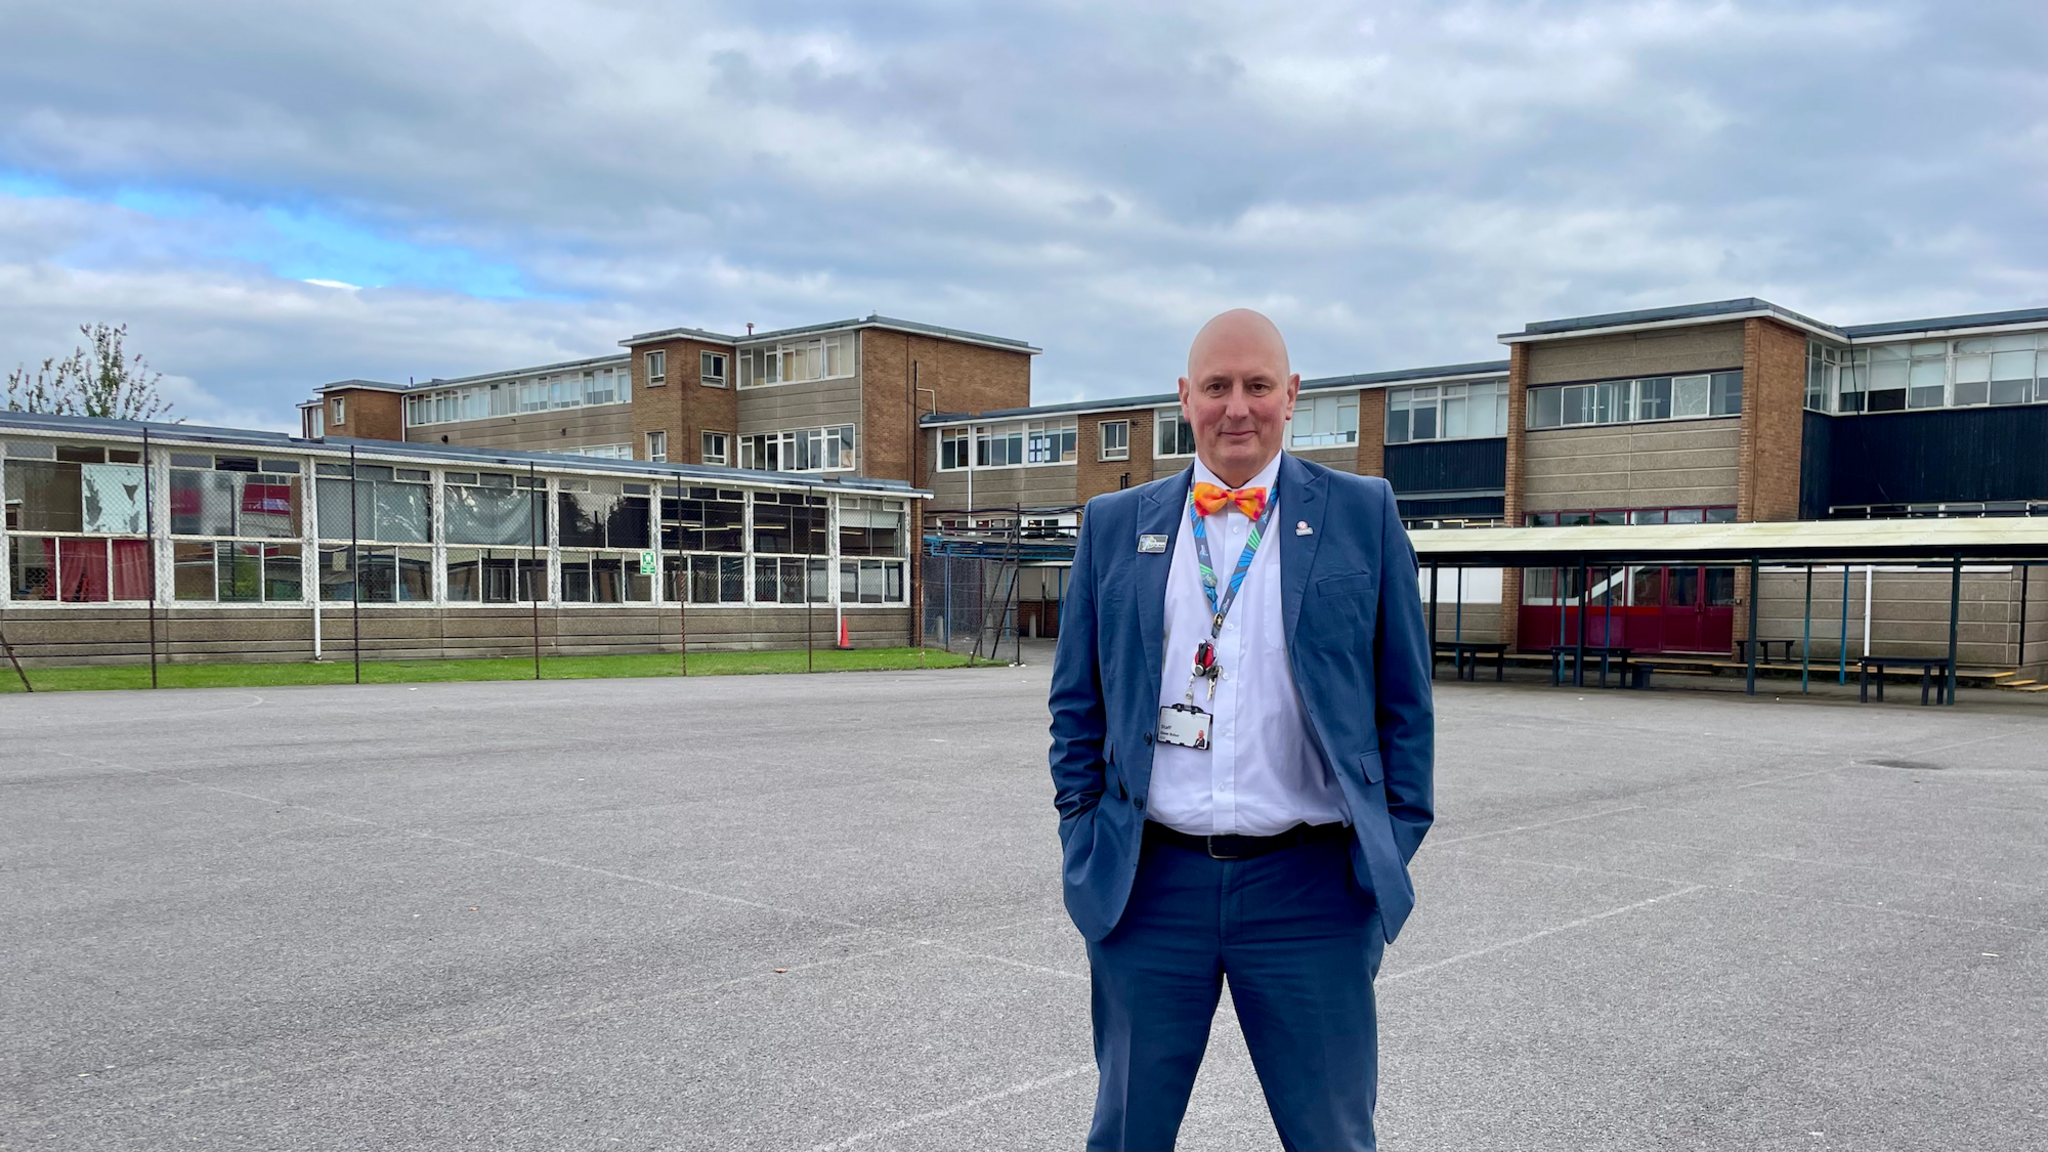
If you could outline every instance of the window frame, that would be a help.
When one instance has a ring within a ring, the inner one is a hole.
[[[732,437],[730,433],[714,430],[701,430],[700,435],[700,462],[705,465],[727,467],[733,466],[731,453]],[[711,450],[711,442],[713,437],[717,438],[718,452],[714,454]]]
[[[1429,384],[1415,384],[1385,388],[1386,415],[1382,439],[1386,446],[1504,438],[1508,432],[1507,381],[1498,378]],[[1462,404],[1467,431],[1457,435],[1449,434],[1448,404]],[[1431,431],[1426,437],[1414,435],[1417,412],[1427,412]],[[1488,432],[1472,432],[1483,406]],[[1484,402],[1475,390],[1484,389]]]
[[[644,445],[647,462],[667,462],[667,430],[649,430],[644,433]]]
[[[1191,424],[1179,408],[1154,410],[1154,459],[1188,458],[1196,455]],[[1166,430],[1170,424],[1174,429],[1174,451],[1165,451],[1161,449],[1168,434]],[[1188,444],[1185,451],[1178,450],[1183,440]],[[1181,429],[1186,429],[1183,437]]]
[[[660,387],[667,385],[666,364],[666,349],[650,349],[643,352],[643,371],[647,387]]]
[[[1127,461],[1130,457],[1130,435],[1132,420],[1126,419],[1099,421],[1097,425],[1098,435],[1098,461],[1106,462],[1115,461]],[[1112,428],[1117,429],[1121,443],[1112,448],[1109,432]]]
[[[708,387],[725,388],[729,385],[730,356],[726,353],[709,350],[700,350],[700,385]],[[716,372],[711,370],[711,365],[715,359],[718,363]]]
[[[1746,384],[1741,368],[1662,374],[1645,377],[1579,381],[1526,388],[1524,431],[1548,431],[1740,418]],[[1641,399],[1642,385],[1668,382],[1667,415],[1643,417]],[[1703,391],[1704,411],[1681,412],[1681,401]],[[1546,412],[1554,414],[1556,422],[1550,422]],[[1571,419],[1577,413],[1591,418]]]
[[[346,423],[346,397],[331,397],[333,412],[332,424],[338,426]]]

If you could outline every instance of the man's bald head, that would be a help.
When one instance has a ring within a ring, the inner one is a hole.
[[[1292,374],[1283,337],[1270,319],[1250,309],[1235,309],[1216,316],[1204,325],[1191,344],[1187,376],[1178,381],[1183,412],[1194,433],[1197,454],[1215,476],[1232,486],[1241,486],[1262,470],[1280,450],[1299,386],[1299,377]]]
[[[1203,358],[1223,353],[1235,360],[1247,351],[1266,359],[1277,375],[1283,378],[1289,375],[1289,359],[1284,339],[1276,325],[1262,313],[1245,307],[1223,312],[1210,319],[1197,333],[1189,349],[1187,371],[1190,379],[1200,379]]]

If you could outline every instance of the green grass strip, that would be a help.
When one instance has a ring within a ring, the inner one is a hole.
[[[689,676],[852,671],[888,671],[967,666],[968,657],[941,650],[896,647],[850,650],[818,649],[808,657],[804,651],[693,652],[688,655]],[[353,683],[355,666],[348,659],[317,663],[236,663],[160,664],[159,683],[164,688],[238,687],[246,688]],[[530,656],[483,659],[387,661],[363,661],[363,683],[415,683],[534,679],[534,663]],[[673,653],[541,658],[541,679],[630,678],[681,676],[681,657]],[[37,692],[150,688],[150,672],[146,664],[30,668],[27,673]],[[24,691],[12,668],[0,661],[0,693]]]

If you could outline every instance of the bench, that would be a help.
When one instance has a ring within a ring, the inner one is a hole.
[[[1774,639],[1767,638],[1758,640],[1760,663],[1769,663],[1772,645],[1783,645],[1785,663],[1791,663],[1793,647],[1796,641],[1791,639]],[[1735,647],[1735,659],[1746,664],[1748,656],[1747,647],[1749,642],[1745,639],[1736,639],[1734,643]]]
[[[1563,671],[1567,657],[1573,657],[1576,683],[1583,684],[1583,670],[1575,663],[1581,650],[1588,660],[1598,657],[1599,662],[1599,687],[1606,688],[1611,661],[1617,666],[1620,686],[1631,687],[1630,676],[1632,648],[1623,646],[1600,646],[1588,645],[1581,649],[1576,645],[1552,645],[1549,649],[1551,656],[1552,685],[1556,686],[1563,682]]]
[[[1880,704],[1884,699],[1884,675],[1888,667],[1919,667],[1921,671],[1921,706],[1928,706],[1931,687],[1935,703],[1955,703],[1951,684],[1953,668],[1948,657],[1892,656],[1865,655],[1859,658],[1859,701],[1868,703],[1872,671],[1876,671],[1877,697]],[[1935,670],[1941,670],[1941,679],[1934,680]]]
[[[1505,656],[1508,647],[1506,643],[1492,642],[1437,641],[1435,645],[1435,654],[1440,655],[1447,653],[1453,656],[1456,679],[1476,681],[1480,657],[1484,655],[1492,655],[1495,666],[1497,682],[1503,680]]]

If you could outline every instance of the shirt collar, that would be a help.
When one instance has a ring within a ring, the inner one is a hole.
[[[1267,490],[1269,503],[1276,498],[1275,486],[1281,461],[1286,454],[1284,450],[1276,453],[1271,461],[1243,487],[1262,487]],[[1198,456],[1194,462],[1194,482],[1207,483],[1226,488],[1231,486],[1224,484]]]

